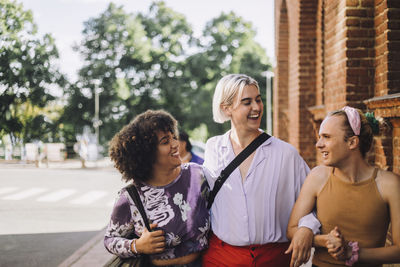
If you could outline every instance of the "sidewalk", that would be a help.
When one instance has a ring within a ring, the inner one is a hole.
[[[104,265],[112,256],[104,247],[103,242],[105,232],[105,228],[99,232],[99,233],[77,250],[69,257],[61,263],[58,267],[100,267]]]
[[[79,248],[59,265],[61,267],[102,267],[113,255],[108,252],[103,245],[103,241],[105,232],[105,228],[103,228],[91,239]],[[107,157],[94,161],[87,161],[85,164],[87,168],[83,168],[80,159],[68,159],[63,161],[55,162],[50,161],[47,166],[44,162],[37,168],[34,162],[26,162],[19,160],[8,160],[0,159],[0,170],[8,168],[13,169],[23,169],[54,170],[58,169],[83,170],[91,171],[92,170],[115,170],[112,161]]]

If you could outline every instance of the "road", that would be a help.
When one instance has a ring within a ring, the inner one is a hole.
[[[121,181],[119,173],[110,168],[102,169],[70,169],[4,168],[0,167],[0,266],[38,266],[42,267],[51,266],[56,266],[107,225],[114,200],[118,191],[125,184]]]

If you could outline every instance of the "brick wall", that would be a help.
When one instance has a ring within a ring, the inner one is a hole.
[[[299,75],[299,119],[299,143],[298,147],[301,152],[304,159],[308,162],[315,162],[315,150],[314,146],[315,142],[314,136],[309,134],[313,132],[313,127],[311,123],[312,119],[312,115],[309,111],[307,107],[315,105],[316,77],[316,48],[317,16],[317,12],[318,0],[309,0],[305,1],[300,1],[300,16],[299,39],[300,45],[298,50],[299,54],[299,64],[300,68],[298,69]],[[293,112],[292,116],[295,116]]]
[[[373,96],[374,82],[374,75],[375,71],[374,66],[374,55],[375,57],[374,42],[375,37],[374,30],[374,0],[346,0],[346,7],[344,11],[345,15],[345,30],[346,66],[346,71],[345,75],[346,79],[346,104],[363,108],[362,101],[363,99],[367,99]]]
[[[400,1],[396,0],[375,0],[374,20],[375,36],[375,51],[376,55],[375,66],[376,70],[375,77],[375,96],[382,96],[388,94],[400,93]]]
[[[393,135],[392,139],[393,153],[392,152],[393,158],[393,172],[394,172],[400,175],[400,119],[398,118],[390,120],[392,125],[393,125]]]
[[[324,63],[325,65],[325,45],[324,41],[325,23],[325,1],[319,0],[317,5],[316,28],[316,100],[316,105],[319,106],[324,104],[325,72]]]
[[[275,0],[277,66],[275,72],[274,97],[274,134],[296,146],[311,167],[318,163],[314,146],[319,125],[327,112],[349,105],[374,112],[385,119],[400,117],[398,104],[383,108],[376,98],[396,95],[400,91],[400,1],[389,0]],[[394,170],[398,163],[387,157],[393,153],[388,153],[393,147],[381,146],[388,142],[385,136],[377,136],[371,157],[380,166]]]
[[[289,64],[288,68],[289,74],[289,82],[288,93],[289,97],[288,102],[288,115],[289,121],[288,138],[288,142],[292,143],[299,150],[299,119],[300,115],[299,108],[299,96],[300,92],[299,83],[299,45],[300,47],[298,35],[299,37],[300,5],[299,1],[287,1],[289,24]]]
[[[325,1],[325,19],[324,17],[325,31],[323,37],[325,50],[324,57],[325,55],[324,70],[325,74],[324,87],[324,104],[326,110],[334,110],[342,106],[345,102],[346,80],[346,52],[344,35],[345,37],[345,2],[340,0],[335,0],[333,1]]]
[[[316,47],[316,17],[318,0],[298,1],[287,1],[281,0],[276,2],[276,20],[280,22],[276,24],[276,46],[278,67],[275,70],[275,74],[274,103],[279,103],[274,105],[274,134],[294,145],[301,153],[304,159],[308,162],[315,162],[314,137],[308,134],[313,131],[313,126],[310,122],[312,119],[312,114],[308,111],[308,107],[315,105],[316,57],[315,59]]]
[[[276,32],[277,62],[277,66],[275,70],[274,83],[274,94],[273,92],[274,103],[278,103],[277,105],[273,105],[274,110],[273,115],[273,123],[274,135],[280,137],[283,141],[288,141],[288,103],[288,75],[289,37],[288,16],[287,12],[286,1],[282,1],[280,8],[276,13],[275,16],[278,21]]]
[[[294,144],[310,166],[317,164],[319,158],[314,147],[320,123],[328,112],[349,105],[373,112],[379,117],[383,126],[379,135],[374,137],[374,144],[367,156],[369,162],[383,168],[400,174],[400,0],[275,0],[277,65],[275,74],[274,123],[274,134]],[[282,126],[289,129],[287,133],[282,130]],[[389,232],[388,245],[392,241]],[[282,121],[282,111],[285,115]]]

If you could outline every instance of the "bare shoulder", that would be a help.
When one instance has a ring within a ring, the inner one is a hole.
[[[307,179],[309,178],[313,180],[315,182],[324,182],[328,179],[330,174],[332,171],[332,167],[328,167],[323,165],[319,165],[319,166],[314,167],[310,172],[307,178]]]
[[[313,168],[308,175],[305,182],[306,185],[314,189],[312,190],[316,193],[320,192],[323,187],[328,179],[330,174],[332,171],[332,167],[328,167],[323,165],[320,165]]]
[[[396,186],[400,185],[400,176],[392,172],[379,169],[377,176],[377,182],[378,182],[385,186]]]
[[[381,192],[384,199],[388,199],[388,197],[389,197],[395,194],[395,195],[399,195],[400,193],[400,176],[392,172],[383,170],[379,170],[377,176],[376,181],[378,186],[382,192]]]

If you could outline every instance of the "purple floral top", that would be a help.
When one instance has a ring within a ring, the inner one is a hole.
[[[156,187],[144,184],[137,186],[139,193],[150,223],[157,223],[160,228],[165,232],[166,244],[166,248],[163,253],[150,255],[151,259],[170,259],[180,257],[206,249],[208,245],[208,233],[210,226],[209,212],[206,207],[206,199],[209,189],[202,166],[191,163],[181,165],[182,169],[180,175],[172,182],[166,186]],[[139,237],[144,230],[144,223],[139,211],[124,187],[120,192],[113,209],[110,221],[105,234],[104,244],[107,250],[112,253],[124,258],[135,257],[135,254],[130,250],[132,241],[123,237],[134,231]]]

